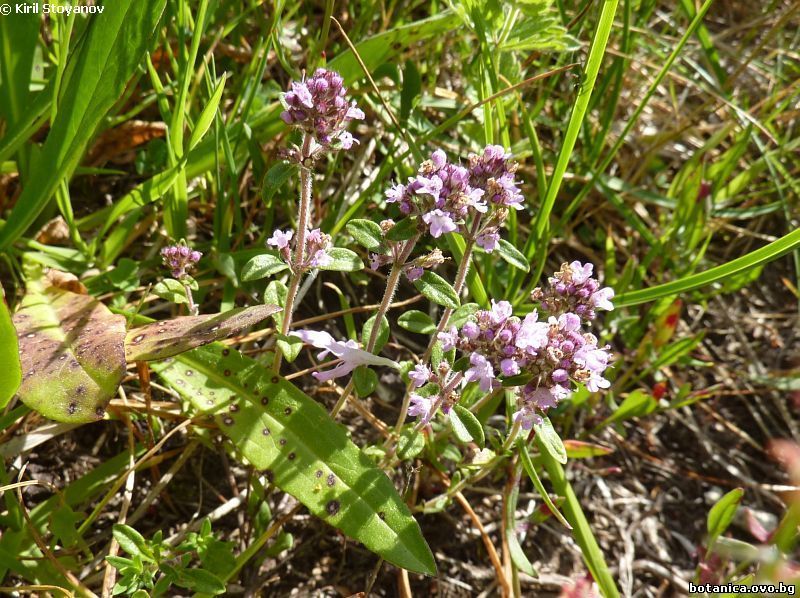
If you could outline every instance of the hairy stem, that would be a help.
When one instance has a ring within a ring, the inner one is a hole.
[[[388,311],[399,283],[404,266],[418,240],[421,235],[417,234],[407,241],[397,260],[393,264],[387,280],[384,295],[376,313],[375,318],[365,350],[373,353],[379,335],[381,322]],[[345,404],[354,387],[354,379],[352,376],[331,412],[331,416],[336,417]]]
[[[281,335],[287,335],[291,326],[295,301],[303,273],[303,265],[305,258],[305,241],[310,215],[310,205],[312,197],[312,182],[313,176],[312,172],[304,162],[310,157],[312,138],[310,134],[304,134],[300,160],[300,192],[297,229],[294,252],[292,257],[290,283],[287,292],[287,296],[283,312],[283,318],[281,328]],[[282,351],[276,346],[273,368],[273,372],[279,372],[282,360]]]
[[[466,242],[466,246],[463,258],[459,266],[454,284],[455,292],[459,295],[463,289],[469,269],[477,231],[480,225],[480,217],[477,217],[473,223],[470,235]],[[435,344],[439,333],[445,329],[454,310],[451,308],[446,308],[442,315],[436,330],[432,337],[426,350],[422,357],[421,363],[427,363],[430,359]],[[414,387],[410,383],[407,387],[401,408],[394,429],[395,433],[395,437],[399,437],[400,431],[405,421],[410,403],[410,394]],[[397,446],[387,448],[387,458],[392,456]],[[393,442],[391,439],[387,442]]]

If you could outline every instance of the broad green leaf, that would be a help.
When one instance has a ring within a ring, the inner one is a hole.
[[[179,280],[168,278],[157,283],[152,290],[153,294],[171,303],[182,304],[189,303],[184,286]],[[199,288],[195,281],[190,281],[189,284],[190,289],[195,290]]]
[[[226,76],[223,75],[200,115],[191,134],[189,144],[189,150],[194,149],[206,133],[213,122],[225,87]]]
[[[418,225],[416,217],[406,217],[398,222],[386,232],[386,239],[393,241],[404,241],[412,238],[418,231]]]
[[[510,243],[504,239],[500,239],[496,250],[501,258],[508,263],[517,268],[527,272],[530,268],[528,261],[520,251]]]
[[[421,453],[425,447],[425,439],[423,434],[414,430],[414,425],[406,425],[400,435],[397,446],[397,455],[402,460],[408,460],[412,459]]]
[[[648,414],[652,412],[657,408],[658,404],[654,397],[642,390],[633,390],[623,401],[611,416],[600,425],[604,427],[613,423],[636,417],[640,417]]]
[[[460,303],[458,296],[454,288],[440,276],[430,271],[425,271],[420,278],[414,281],[414,285],[420,293],[435,303],[453,309],[458,308]]]
[[[460,405],[454,405],[450,415],[456,413],[461,424],[465,428],[472,440],[482,448],[485,446],[485,436],[483,428],[480,422],[472,412]]]
[[[0,361],[3,365],[0,369],[0,409],[4,408],[20,386],[22,377],[17,334],[11,319],[5,300],[5,295],[2,286],[0,286]]]
[[[277,334],[276,342],[283,356],[287,362],[292,363],[297,357],[301,351],[304,345],[303,340],[295,336],[286,336],[282,334]]]
[[[180,355],[170,361],[152,365],[160,377],[200,412],[214,417],[222,432],[228,436],[245,459],[269,478],[276,486],[296,497],[314,514],[361,542],[368,548],[395,565],[414,571],[431,575],[436,572],[433,557],[415,520],[389,478],[349,440],[344,429],[334,422],[320,405],[293,385],[235,350],[214,344]]]
[[[369,220],[361,219],[355,219],[348,222],[346,226],[346,230],[354,239],[358,243],[371,251],[376,251],[381,248],[383,234],[379,224]]]
[[[388,341],[390,332],[390,327],[388,321],[384,315],[381,321],[377,335],[375,345],[372,349],[372,353],[376,354],[380,352]],[[365,323],[362,329],[361,339],[365,349],[367,348],[368,344],[377,315],[377,314],[369,318]]]
[[[636,305],[669,296],[694,290],[716,282],[723,281],[734,275],[774,260],[795,249],[800,246],[800,230],[795,230],[775,241],[754,251],[726,263],[692,275],[667,283],[644,289],[622,294],[614,300],[614,304],[619,307]]]
[[[735,488],[726,494],[710,509],[707,520],[707,530],[709,535],[708,546],[711,547],[718,537],[725,532],[732,522],[740,503],[744,493],[743,488]]]
[[[351,272],[361,270],[364,266],[362,261],[356,253],[346,248],[332,247],[327,253],[331,260],[328,264],[319,267],[322,270]]]
[[[289,268],[288,264],[280,257],[274,253],[264,253],[264,254],[256,256],[247,261],[242,269],[240,278],[244,281],[250,281],[262,279],[270,276]]]
[[[359,366],[354,370],[353,377],[354,384],[357,395],[362,398],[368,396],[374,391],[378,384],[378,375],[374,370],[364,366]]]
[[[272,280],[267,286],[264,293],[264,303],[277,305],[283,308],[285,306],[288,293],[288,289],[283,282]],[[272,316],[275,323],[276,329],[281,330],[283,319],[283,311],[281,311],[276,313]]]
[[[157,29],[167,0],[144,2],[133,0],[116,0],[105,4],[103,13],[92,16],[86,30],[73,54],[64,74],[58,112],[39,156],[32,168],[28,182],[0,233],[0,250],[5,250],[24,233],[49,202],[61,180],[72,173],[98,126],[117,102],[125,90],[129,79],[138,67]]]
[[[74,423],[91,422],[103,417],[105,406],[115,393],[125,372],[125,317],[111,313],[106,306],[91,297],[65,290],[51,284],[49,280],[35,277],[28,280],[26,294],[13,318],[19,340],[23,379],[18,394],[23,403],[47,417],[58,421]]]
[[[473,315],[481,308],[477,303],[467,303],[462,305],[457,309],[453,311],[449,321],[450,325],[455,326],[460,329],[471,317]]]
[[[281,188],[295,173],[297,169],[297,165],[286,162],[279,162],[268,170],[264,178],[262,189],[262,199],[267,206],[271,207],[273,197]]]
[[[153,561],[153,555],[144,537],[136,530],[128,525],[120,524],[114,524],[112,531],[113,536],[123,550],[133,556],[137,555],[146,560]]]
[[[459,413],[452,409],[448,416],[450,426],[457,439],[463,443],[468,443],[474,441],[469,431],[460,418]]]
[[[275,305],[268,304],[242,308],[237,308],[223,313],[194,316],[183,316],[148,324],[129,330],[125,338],[125,357],[128,362],[157,360],[166,358],[212,342],[238,334],[245,329],[263,320],[282,309]]]
[[[174,582],[175,584],[201,594],[209,594],[216,595],[225,593],[226,589],[225,585],[217,576],[210,572],[203,569],[191,568],[182,568],[177,571],[177,577]]]
[[[423,334],[432,334],[436,329],[436,325],[430,316],[418,310],[410,310],[400,315],[398,319],[398,325],[403,328],[412,332]]]
[[[563,443],[548,417],[542,416],[542,423],[534,426],[537,437],[542,445],[552,457],[562,464],[567,463],[567,453]]]

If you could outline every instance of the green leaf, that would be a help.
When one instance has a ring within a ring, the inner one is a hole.
[[[345,248],[334,247],[326,252],[332,259],[330,263],[320,267],[321,270],[350,272],[360,270],[364,268],[363,262],[355,252]]]
[[[271,276],[286,269],[289,267],[283,259],[274,253],[264,253],[264,254],[256,256],[247,261],[241,271],[241,279],[244,281],[250,281],[257,280]]]
[[[390,327],[388,321],[384,315],[381,321],[375,344],[371,352],[378,355],[388,341],[390,332]],[[377,314],[369,318],[365,323],[362,329],[361,339],[365,348],[367,347],[377,315]]]
[[[179,280],[168,278],[159,282],[153,287],[152,292],[157,296],[169,302],[177,304],[187,304],[188,300],[184,286]],[[196,281],[192,281],[188,284],[193,291],[198,289]]]
[[[440,276],[430,271],[425,271],[420,278],[413,283],[417,290],[427,298],[437,304],[450,308],[455,309],[459,307],[459,298],[454,288]]]
[[[190,150],[194,149],[206,133],[213,122],[225,87],[226,76],[224,75],[219,81],[208,102],[203,109],[197,121],[191,134],[188,146]]]
[[[413,60],[407,60],[403,72],[403,87],[401,93],[400,121],[403,122],[407,121],[413,107],[418,100],[422,90],[422,83],[420,74]]]
[[[581,551],[583,559],[605,598],[619,598],[619,593],[597,541],[593,534],[580,502],[567,478],[563,468],[559,462],[550,455],[549,451],[545,448],[541,437],[537,434],[535,439],[542,453],[541,458],[555,492],[565,497],[562,508],[566,519],[571,524],[573,536]]]
[[[374,391],[378,384],[378,376],[375,371],[365,366],[359,366],[354,370],[353,379],[357,395],[362,398],[368,396]]]
[[[143,2],[135,0],[116,0],[106,3],[102,14],[93,15],[68,64],[64,76],[58,111],[38,159],[34,163],[29,178],[6,223],[0,231],[0,251],[4,251],[25,232],[50,201],[61,180],[69,176],[77,165],[97,128],[125,91],[129,78],[139,67],[151,40],[158,31],[166,0]]]
[[[6,406],[19,388],[22,378],[17,334],[7,307],[3,288],[0,285],[0,363],[4,364],[0,370],[0,409]]]
[[[154,364],[153,368],[165,382],[202,413],[213,415],[223,433],[229,436],[244,458],[265,475],[278,487],[294,496],[314,514],[361,542],[369,549],[396,565],[412,571],[433,575],[436,571],[433,557],[415,520],[389,478],[349,440],[346,433],[317,402],[288,382],[237,351],[214,344],[181,355],[167,363]]]
[[[139,556],[144,559],[152,562],[154,560],[152,552],[148,546],[144,537],[136,530],[128,525],[120,524],[114,524],[111,533],[122,549],[132,556]]]
[[[567,454],[566,449],[560,437],[554,428],[548,417],[543,416],[541,424],[535,425],[536,435],[541,445],[555,460],[562,464],[566,464],[567,460]]]
[[[226,592],[226,586],[217,576],[210,572],[202,569],[190,568],[178,570],[178,575],[174,583],[177,585],[202,594],[208,594],[217,595]]]
[[[267,171],[262,187],[262,199],[267,206],[271,207],[273,197],[282,187],[295,173],[297,169],[297,165],[286,162],[278,162]]]
[[[457,439],[463,443],[468,443],[473,441],[472,435],[462,421],[459,415],[455,410],[452,410],[448,415],[450,426],[454,433]]]
[[[424,450],[425,444],[424,435],[414,430],[413,425],[407,425],[403,430],[400,435],[397,446],[397,455],[403,461],[412,459],[418,455]]]
[[[711,547],[719,536],[725,532],[732,522],[734,518],[744,493],[743,488],[735,488],[727,493],[710,509],[707,520],[707,529],[709,536],[708,546]]]
[[[367,249],[371,251],[376,251],[381,250],[383,233],[379,225],[372,221],[364,219],[355,219],[348,222],[346,226],[347,232],[352,236],[354,240]]]
[[[105,305],[88,296],[65,290],[51,284],[50,280],[34,277],[28,280],[26,294],[13,318],[19,341],[23,380],[18,392],[20,398],[27,406],[56,421],[79,423],[95,421],[103,417],[105,406],[115,393],[126,370],[124,342],[126,322],[124,316],[112,314]]]
[[[276,305],[267,304],[243,308],[236,308],[223,313],[194,316],[184,316],[152,323],[129,330],[125,338],[125,354],[127,362],[157,360],[166,358],[212,342],[238,334],[247,328],[263,320],[281,309]]]
[[[441,34],[449,32],[458,26],[458,17],[447,10],[429,18],[412,22],[402,26],[396,27],[366,39],[357,44],[356,48],[368,71],[373,72],[379,66],[395,55],[423,40],[429,39],[435,39]],[[352,51],[348,50],[337,56],[329,62],[327,68],[337,71],[348,84],[364,76],[361,68]]]
[[[619,307],[636,305],[669,296],[688,292],[714,283],[723,281],[734,275],[777,259],[800,246],[800,228],[763,247],[726,263],[709,269],[703,272],[684,277],[674,281],[645,289],[625,293],[614,299],[614,305]]]
[[[454,310],[450,318],[450,325],[455,326],[460,329],[481,307],[476,303],[467,303],[460,306],[458,309]]]
[[[268,284],[264,294],[264,303],[277,305],[283,308],[285,306],[288,293],[288,289],[284,283],[280,281],[272,281]],[[277,330],[280,330],[282,326],[283,316],[283,310],[272,315]]]
[[[600,426],[604,427],[613,423],[636,417],[640,417],[653,412],[657,407],[658,403],[650,394],[642,390],[633,390],[623,401],[611,416],[606,419]]]
[[[401,220],[392,227],[386,234],[386,239],[397,242],[411,239],[418,231],[417,227],[418,225],[416,217],[409,216]]]
[[[506,377],[502,379],[502,386],[507,388],[512,387],[522,386],[528,383],[533,379],[534,375],[529,373],[523,373],[512,376]]]
[[[412,332],[423,334],[432,334],[436,329],[436,325],[430,316],[418,310],[410,310],[400,315],[398,319],[398,325],[403,328]]]
[[[606,447],[596,444],[584,441],[570,439],[563,441],[569,459],[574,459],[591,458],[599,456],[605,456],[614,452],[614,449]]]
[[[280,349],[283,356],[287,362],[292,363],[297,358],[303,347],[304,343],[299,337],[293,336],[286,336],[282,334],[277,335],[276,343]]]
[[[529,453],[527,445],[524,438],[518,437],[516,443],[520,456],[522,464],[536,490],[542,498],[545,504],[556,519],[569,530],[573,530],[570,524],[558,509],[544,486],[537,472]]]
[[[525,554],[519,542],[517,535],[517,528],[515,514],[518,501],[519,489],[519,485],[515,483],[510,490],[505,509],[505,515],[506,519],[505,532],[509,553],[514,564],[518,569],[533,577],[538,577],[537,573]],[[519,463],[515,473],[515,477],[520,476]]]
[[[450,417],[455,412],[461,424],[466,430],[472,440],[482,448],[485,446],[485,436],[483,428],[480,422],[472,412],[460,405],[455,405],[451,411]]]
[[[496,249],[501,258],[508,263],[516,268],[523,270],[527,272],[530,268],[528,261],[522,253],[517,248],[507,241],[503,239],[499,239],[498,245]]]

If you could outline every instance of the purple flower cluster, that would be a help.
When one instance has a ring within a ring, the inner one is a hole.
[[[469,356],[469,366],[463,374],[463,381],[477,383],[482,391],[490,392],[500,387],[498,376],[526,375],[530,380],[518,389],[518,410],[513,417],[525,430],[542,421],[539,413],[544,412],[572,393],[572,383],[584,384],[592,393],[609,387],[610,383],[603,375],[610,361],[609,346],[599,346],[598,339],[583,328],[595,317],[594,308],[613,309],[611,302],[613,291],[609,288],[600,289],[598,281],[591,279],[592,265],[575,262],[564,266],[550,282],[559,286],[567,277],[572,281],[565,291],[560,288],[541,292],[542,297],[559,297],[559,303],[541,305],[548,317],[540,320],[538,312],[534,310],[523,319],[513,316],[511,304],[505,301],[493,302],[490,310],[480,310],[458,330],[455,326],[438,334],[444,350],[457,349]],[[415,401],[415,411],[423,410],[428,401]],[[566,311],[560,308],[568,305],[576,311]],[[592,291],[584,298],[587,288]],[[592,306],[580,310],[579,306]]]
[[[425,270],[433,268],[447,260],[438,248],[429,253],[419,257],[403,265],[403,271],[410,282],[416,281],[424,274]],[[371,252],[369,255],[370,261],[370,268],[377,271],[381,267],[402,259],[402,254],[406,249],[405,242],[393,242],[386,239],[385,244],[388,246],[389,254]],[[391,228],[395,222],[389,220],[381,222],[381,226],[385,229]]]
[[[330,236],[319,229],[312,229],[306,233],[305,239],[304,262],[298,266],[301,271],[313,268],[325,267],[331,263],[332,259],[328,252],[332,245]],[[282,231],[278,229],[274,231],[273,235],[267,240],[267,244],[277,248],[285,261],[292,267],[291,250],[291,241],[293,237],[293,230]]]
[[[283,95],[283,102],[286,110],[281,113],[281,117],[286,123],[300,128],[315,139],[317,143],[323,146],[331,146],[335,144],[344,149],[349,149],[357,141],[345,129],[350,120],[364,120],[364,113],[356,106],[355,101],[348,102],[342,77],[338,73],[321,68],[316,70],[312,77],[301,81],[291,83],[291,90]]]
[[[549,285],[548,289],[544,290],[538,287],[530,294],[533,300],[539,302],[544,310],[551,314],[558,314],[572,312],[584,319],[590,321],[594,319],[596,309],[612,310],[613,306],[611,300],[614,296],[614,291],[609,287],[601,288],[599,281],[592,277],[593,267],[591,263],[582,264],[576,260],[569,264],[562,264],[561,269],[548,279]]]
[[[420,167],[416,176],[409,178],[406,184],[397,184],[385,193],[388,203],[397,203],[401,213],[409,215],[419,215],[433,238],[461,229],[462,234],[474,234],[476,242],[487,251],[493,251],[499,239],[498,230],[507,216],[509,206],[520,210],[522,199],[514,175],[517,166],[510,161],[510,156],[499,146],[487,146],[481,155],[470,155],[468,168],[449,162],[443,150],[436,150]],[[484,218],[480,230],[472,231],[468,224],[469,218]]]
[[[180,243],[162,248],[160,252],[163,262],[171,271],[172,276],[176,279],[182,279],[188,276],[188,271],[194,267],[197,262],[201,259],[202,253],[195,250],[191,250],[182,240]]]

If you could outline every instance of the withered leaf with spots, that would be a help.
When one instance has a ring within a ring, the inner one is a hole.
[[[75,293],[54,285],[50,279],[30,278],[27,284],[27,291],[13,319],[19,341],[19,347],[23,378],[17,394],[25,404],[48,418],[63,422],[79,423],[95,421],[103,416],[105,406],[115,393],[126,370],[124,343],[126,324],[124,316],[112,314],[105,305],[87,295]]]
[[[127,334],[125,341],[125,354],[127,361],[147,361],[163,359],[189,350],[237,334],[246,328],[259,322],[282,309],[278,306],[269,304],[243,308],[238,308],[223,313],[195,316],[185,316],[163,321],[156,322],[132,329]]]

